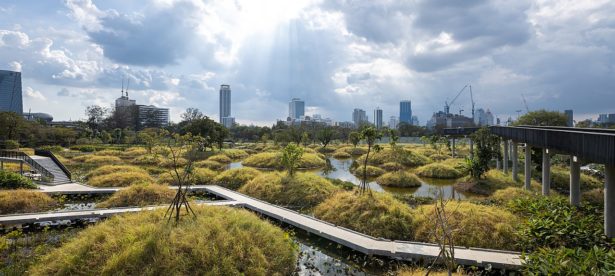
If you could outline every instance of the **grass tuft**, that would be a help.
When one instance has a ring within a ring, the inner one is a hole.
[[[230,189],[236,190],[250,181],[262,173],[256,169],[247,167],[243,167],[241,168],[231,169],[223,172],[214,178],[213,183]]]
[[[149,184],[143,183],[141,184],[136,184],[124,189],[122,189],[115,193],[108,199],[96,205],[97,208],[125,207],[131,206],[141,206],[165,204],[170,204],[175,195],[176,191],[172,190],[167,186],[156,184]]]
[[[0,215],[16,213],[29,213],[46,211],[52,209],[57,203],[48,195],[42,192],[22,189],[14,190],[0,191]]]

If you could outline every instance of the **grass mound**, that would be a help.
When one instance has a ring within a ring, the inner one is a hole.
[[[127,172],[146,173],[146,171],[141,168],[136,166],[126,165],[107,165],[99,167],[87,174],[87,178],[90,178],[98,176],[110,174],[118,172]]]
[[[227,164],[232,162],[231,158],[228,157],[228,156],[221,154],[217,155],[215,155],[208,158],[207,160],[208,160],[224,164]]]
[[[245,150],[239,149],[224,149],[223,154],[232,159],[233,160],[237,160],[242,159],[248,156],[249,155]]]
[[[403,165],[408,167],[412,167],[425,165],[432,162],[429,158],[419,153],[405,149],[402,149],[400,158],[399,162]],[[381,165],[393,161],[397,159],[393,150],[389,148],[385,148],[385,149],[375,152],[370,153],[368,164],[375,165]],[[356,160],[361,164],[364,162],[366,156],[365,154],[360,157]]]
[[[531,196],[534,196],[534,193],[531,192],[522,188],[514,187],[509,187],[507,188],[495,191],[491,197],[494,200],[502,203],[506,203],[519,198]]]
[[[240,188],[239,192],[267,201],[271,203],[301,208],[307,208],[315,206],[329,197],[334,193],[341,189],[326,179],[311,173],[296,173],[292,178],[277,172],[272,173],[265,173],[258,176]]]
[[[385,193],[373,192],[373,196],[363,195],[351,191],[337,193],[319,205],[314,210],[314,214],[317,218],[363,233],[376,237],[381,237],[390,239],[407,240],[411,240],[413,236],[414,231],[413,219],[411,209],[405,204],[395,199],[390,195]]]
[[[79,156],[72,159],[73,161],[77,162],[81,162],[85,164],[95,165],[114,164],[121,163],[122,161],[119,157],[115,156],[110,156],[88,155],[82,155],[84,156]]]
[[[283,167],[281,160],[281,154],[278,152],[263,152],[247,157],[242,163],[243,165],[257,168],[276,169],[282,169]],[[312,153],[304,153],[298,163],[298,168],[305,169],[324,167],[326,163],[325,159],[318,154]]]
[[[382,169],[378,167],[368,165],[367,167],[366,165],[366,171],[367,177],[376,177],[381,175],[385,173],[386,172]],[[355,167],[351,172],[355,175],[361,177],[363,174],[363,170],[364,166],[360,165],[362,166]]]
[[[180,166],[185,166],[188,164],[188,160],[180,157],[181,158],[177,158],[174,162],[172,159],[168,158],[163,158],[159,164],[158,165],[162,167],[169,168],[173,168],[175,165]]]
[[[387,171],[396,171],[403,170],[404,168],[401,164],[394,162],[388,162],[381,165],[380,164],[380,168],[381,168]]]
[[[131,161],[132,164],[141,165],[157,165],[161,163],[164,159],[163,157],[159,155],[149,154],[144,154],[146,155],[141,155],[135,158]]]
[[[561,192],[568,192],[570,188],[570,173],[569,169],[558,167],[551,167],[551,188]],[[580,186],[582,191],[586,191],[597,188],[603,188],[604,183],[592,176],[581,173],[580,176]]]
[[[217,173],[207,168],[194,168],[191,176],[187,180],[189,185],[202,185],[207,184],[212,182],[215,177],[216,177]],[[177,185],[177,178],[176,174],[174,170],[170,170],[161,174],[158,181],[159,183],[171,185]],[[180,177],[183,175],[183,170],[179,170]]]
[[[98,151],[93,155],[100,156],[118,156],[122,155],[122,152],[118,150],[106,149],[105,150],[99,151]]]
[[[297,256],[296,247],[288,236],[280,229],[260,219],[255,215],[247,211],[233,208],[208,206],[207,207],[193,206],[197,216],[193,219],[184,218],[176,225],[168,222],[163,218],[164,210],[141,212],[116,216],[82,231],[72,240],[44,256],[30,271],[33,275],[72,275],[76,274],[85,275],[291,275],[294,269]]]
[[[0,189],[36,189],[37,187],[31,180],[17,173],[0,170]]]
[[[351,154],[348,153],[344,151],[338,151],[340,150],[336,151],[331,155],[335,158],[340,159],[347,159],[352,157]]]
[[[520,180],[516,182],[512,180],[512,175],[508,174],[508,175],[499,170],[491,169],[485,173],[482,179],[475,181],[468,177],[463,179],[463,181],[455,184],[455,189],[462,191],[466,191],[483,195],[492,195],[495,191],[509,187],[523,187],[522,179],[524,178],[522,174],[518,175]],[[538,191],[541,189],[541,185],[532,179],[531,188],[534,191]]]
[[[194,165],[195,167],[206,168],[213,170],[220,171],[225,169],[226,168],[226,164],[222,164],[222,163],[211,160],[202,160],[204,161],[199,161],[194,163]]]
[[[128,171],[128,172],[119,171],[113,173],[105,174],[92,177],[88,179],[88,184],[95,187],[126,187],[136,183],[147,182],[152,182],[153,180],[151,176],[145,172]]]
[[[367,148],[363,147],[359,147],[347,146],[348,147],[343,147],[336,150],[338,152],[345,152],[353,156],[360,156],[366,153],[367,153]]]
[[[449,223],[453,230],[458,229],[453,235],[454,244],[460,246],[515,250],[516,237],[514,225],[518,224],[520,220],[517,216],[502,208],[491,206],[486,206],[460,201],[449,202],[445,208]],[[436,242],[435,230],[437,222],[434,218],[436,217],[434,205],[423,205],[415,210],[417,229],[416,227],[415,238],[420,241],[429,242]]]
[[[450,166],[439,163],[433,163],[418,168],[416,171],[416,174],[423,177],[437,178],[444,179],[453,179],[461,177],[462,173]]]
[[[396,172],[389,172],[382,175],[375,180],[379,185],[395,187],[417,187],[421,186],[421,182],[419,178],[414,174],[403,171]]]
[[[147,149],[146,149],[142,147],[132,147],[128,148],[121,153],[121,156],[127,158],[133,158],[139,156],[144,155],[148,153]]]
[[[27,213],[47,211],[55,206],[56,202],[48,195],[42,192],[22,189],[17,189],[19,190],[0,191],[0,215],[16,213]]]
[[[176,191],[171,189],[167,186],[156,184],[136,184],[124,189],[122,189],[115,193],[108,199],[96,205],[96,207],[101,208],[121,207],[132,206],[142,206],[164,204],[170,204],[175,195]]]
[[[220,174],[216,176],[213,182],[218,185],[234,190],[238,189],[262,173],[256,169],[247,167],[243,167],[241,168],[233,169],[225,171]]]

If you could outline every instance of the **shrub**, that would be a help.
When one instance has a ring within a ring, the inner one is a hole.
[[[202,160],[204,161],[200,161],[196,162],[193,164],[195,167],[206,168],[213,170],[217,170],[220,171],[225,169],[226,168],[226,164],[223,164],[215,161],[209,160]]]
[[[176,191],[172,190],[167,186],[156,184],[149,184],[143,183],[141,184],[136,184],[124,189],[122,189],[115,193],[108,199],[96,205],[97,208],[123,207],[129,206],[142,206],[164,204],[170,204],[176,193]]]
[[[233,160],[237,160],[242,159],[248,156],[249,155],[245,150],[237,149],[224,149],[223,152],[223,154],[227,156]]]
[[[281,160],[281,154],[278,152],[263,152],[247,157],[242,163],[243,165],[257,168],[274,169],[284,169]],[[326,161],[322,158],[316,154],[312,153],[304,153],[298,163],[298,168],[304,169],[324,167],[326,165]]]
[[[340,159],[347,159],[353,157],[350,154],[344,151],[338,151],[340,150],[336,151],[331,155],[335,158]]]
[[[256,177],[262,173],[255,169],[247,167],[243,167],[241,168],[231,169],[223,172],[217,176],[215,178],[213,182],[218,185],[231,189],[235,190],[239,188]]]
[[[414,231],[413,219],[411,209],[405,204],[395,199],[389,194],[377,192],[372,192],[373,196],[366,194],[361,195],[356,192],[338,192],[314,208],[314,215],[318,218],[332,223],[341,226],[376,237],[401,240],[411,240],[413,236]]]
[[[527,255],[523,255],[523,272],[527,275],[558,275],[562,274],[569,275],[611,275],[615,266],[615,251],[611,249],[594,246],[588,250],[577,248],[568,248],[562,247],[554,249],[545,248],[541,248]]]
[[[125,165],[104,165],[106,166],[101,166],[87,174],[87,178],[91,178],[97,176],[110,174],[118,172],[129,172],[146,173],[146,171],[140,168],[135,166]]]
[[[563,192],[568,192],[570,187],[570,173],[568,169],[559,167],[552,167],[551,172],[551,188]],[[601,181],[594,177],[581,173],[580,176],[580,186],[582,191],[590,190],[596,188],[600,188],[604,185]]]
[[[296,248],[291,238],[280,229],[264,221],[248,211],[233,208],[208,206],[192,206],[197,216],[193,219],[183,219],[177,224],[170,224],[163,218],[164,210],[160,210],[119,215],[82,230],[75,238],[44,256],[29,270],[32,275],[80,274],[85,275],[268,275],[290,275],[294,270],[297,257]]]
[[[216,176],[216,172],[213,171],[207,168],[194,168],[191,176],[187,180],[187,184],[194,185],[201,185],[211,183]],[[161,174],[159,178],[159,183],[162,183],[172,185],[177,185],[177,178],[176,174],[174,170],[171,170]],[[180,177],[183,175],[183,170],[179,170]]]
[[[88,184],[95,187],[126,187],[136,183],[145,182],[152,182],[153,180],[150,175],[144,172],[130,171],[126,172],[121,171],[108,174],[100,175],[89,178]]]
[[[17,173],[0,170],[0,189],[36,189],[37,187],[31,180]]]
[[[14,140],[6,140],[5,139],[4,144],[5,149],[19,149],[20,145],[20,143],[18,141]]]
[[[453,179],[461,177],[462,173],[450,166],[439,163],[433,163],[418,168],[416,171],[416,174],[423,177],[437,178],[448,179]]]
[[[381,175],[385,173],[386,172],[382,169],[378,167],[368,165],[366,168],[366,171],[367,177],[376,177]],[[361,165],[353,169],[352,173],[358,176],[362,176],[363,174],[363,168],[365,168]]]
[[[504,189],[503,189],[495,191],[495,193],[490,197],[494,200],[501,203],[506,203],[512,200],[513,200],[525,197],[534,196],[536,195],[530,191],[526,190],[522,188],[513,187],[509,187]]]
[[[221,155],[215,155],[208,158],[207,160],[213,161],[224,164],[230,163],[233,161],[228,156],[220,154]]]
[[[453,240],[454,244],[459,246],[514,250],[516,238],[514,225],[520,222],[519,218],[505,209],[493,206],[486,206],[460,201],[450,201],[445,208],[449,225],[454,225],[453,229],[460,229],[453,236]],[[437,229],[435,218],[435,209],[433,205],[424,205],[416,209],[416,239],[420,241],[429,242],[436,242],[433,231]]]
[[[50,151],[54,153],[59,153],[64,151],[64,148],[62,146],[56,145],[44,145],[46,146],[41,146],[40,149],[45,150],[46,150]]]
[[[389,172],[382,175],[377,178],[376,177],[376,181],[379,185],[397,187],[417,187],[421,186],[421,180],[414,174],[403,171],[399,171],[397,172]]]
[[[6,191],[0,191],[0,215],[15,213],[29,213],[47,211],[54,207],[56,203],[50,196],[42,192],[22,189]]]
[[[570,205],[564,197],[524,197],[513,200],[509,202],[508,207],[514,212],[526,218],[524,222],[520,225],[519,236],[519,242],[525,249],[530,250],[539,247],[549,247],[553,248],[561,246],[572,248],[578,247],[585,248],[589,248],[595,245],[604,246],[609,243],[603,232],[603,217],[595,206],[584,206],[578,207]]]
[[[323,201],[334,193],[340,189],[326,179],[312,173],[296,173],[293,177],[289,177],[277,172],[273,173],[264,173],[258,176],[240,188],[239,192],[273,203],[301,208],[307,208],[312,207]]]

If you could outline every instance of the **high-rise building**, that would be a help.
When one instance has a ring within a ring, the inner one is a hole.
[[[391,116],[389,120],[388,127],[391,129],[396,129],[398,126],[399,121],[398,117],[394,116]]]
[[[400,102],[400,106],[399,121],[400,123],[403,122],[410,124],[412,124],[412,114],[411,101],[409,100],[405,100]]]
[[[4,70],[0,70],[0,111],[10,112],[14,112],[20,115],[23,113],[22,88],[21,77],[21,73],[19,72]]]
[[[152,127],[163,127],[169,125],[169,108],[161,108],[151,105],[140,105],[136,104],[136,100],[133,100],[128,97],[128,91],[126,90],[125,94],[122,88],[122,96],[115,101],[115,111],[117,119],[117,122],[121,128],[130,127],[137,130]]]
[[[412,116],[412,125],[417,126],[419,126],[419,121],[417,116]]]
[[[573,114],[573,110],[565,110],[564,112],[567,118],[567,126],[570,127],[574,127]]]
[[[231,116],[231,92],[230,85],[223,84],[220,88],[219,95],[219,111],[220,115],[219,122],[221,124],[227,128],[231,128],[234,125],[235,121],[234,117]]]
[[[289,103],[289,117],[294,120],[301,119],[302,116],[305,116],[305,102],[302,100],[298,98],[293,98]]]
[[[375,125],[377,129],[381,129],[383,126],[383,111],[378,106],[374,111],[374,125]]]
[[[353,111],[353,121],[355,125],[355,127],[359,127],[362,124],[369,122],[368,117],[365,111],[361,109],[355,108]]]

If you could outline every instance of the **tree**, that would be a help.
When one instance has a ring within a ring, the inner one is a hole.
[[[301,142],[304,147],[307,147],[310,143],[310,137],[308,133],[309,132],[303,132]]]
[[[0,138],[3,140],[12,139],[16,139],[20,129],[27,123],[24,118],[13,112],[0,112]]]
[[[299,162],[303,154],[303,148],[300,147],[293,143],[289,143],[282,151],[281,161],[283,165],[286,169],[290,177],[293,176],[298,166],[298,162]]]
[[[182,119],[182,121],[191,122],[195,120],[202,119],[205,117],[199,110],[198,108],[187,108],[185,112],[184,113],[180,115]]]
[[[368,126],[363,128],[361,132],[361,139],[364,139],[368,147],[365,160],[363,166],[363,174],[360,192],[365,193],[369,188],[367,184],[367,166],[369,158],[370,153],[372,148],[376,151],[380,151],[380,147],[374,144],[377,142],[375,141],[382,138],[382,133],[377,130],[372,126]]]
[[[489,169],[489,162],[494,158],[499,158],[501,154],[500,151],[500,138],[497,136],[492,134],[487,127],[483,127],[472,134],[471,137],[475,145],[475,153],[473,159],[466,159],[466,165],[470,172],[471,177],[477,180],[481,178],[484,173]]]
[[[261,136],[260,141],[264,144],[262,145],[267,145],[267,143],[269,139],[269,134],[265,133]]]
[[[350,141],[353,145],[355,148],[358,145],[361,140],[361,133],[352,131],[349,135],[349,139]]]
[[[328,127],[326,127],[322,129],[317,133],[317,138],[319,142],[323,145],[323,148],[327,148],[326,147],[333,139],[336,133],[335,132],[332,128]]]
[[[98,133],[102,128],[102,124],[105,119],[108,112],[109,111],[105,108],[101,107],[97,105],[93,105],[86,107],[87,124],[89,128],[95,131],[94,135],[95,134]]]
[[[548,111],[544,110],[533,111],[525,114],[520,117],[513,125],[523,125],[546,126],[567,126],[567,116],[563,113],[556,111]]]

